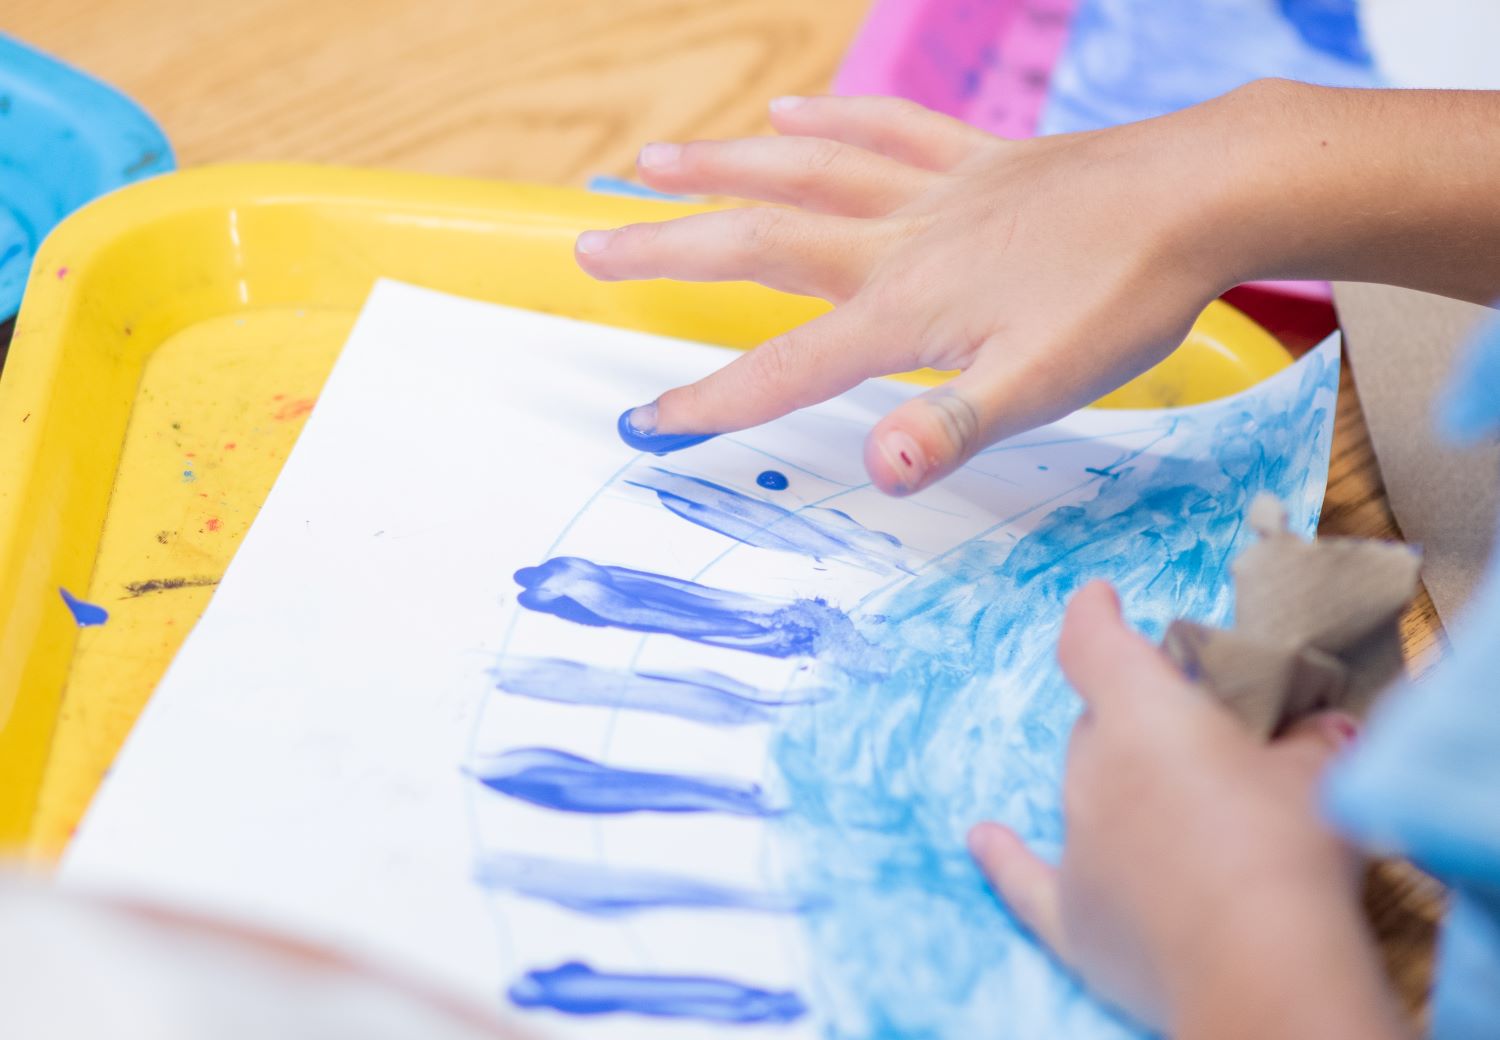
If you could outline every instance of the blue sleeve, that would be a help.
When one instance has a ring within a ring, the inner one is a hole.
[[[1484,584],[1458,624],[1468,635],[1425,684],[1396,690],[1377,708],[1357,748],[1330,771],[1323,798],[1330,819],[1352,838],[1373,851],[1403,855],[1450,886],[1454,894],[1441,941],[1432,1010],[1433,1035],[1441,1040],[1463,1040],[1500,1035],[1500,567],[1492,558]],[[1470,438],[1493,434],[1500,426],[1500,325],[1493,325],[1480,338],[1460,366],[1445,398],[1440,423],[1451,435]]]

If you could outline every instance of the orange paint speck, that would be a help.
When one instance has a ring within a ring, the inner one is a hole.
[[[221,519],[214,517],[206,519],[205,525],[208,531],[213,532],[218,531],[222,525]]]
[[[66,266],[62,266],[57,269],[56,275],[58,279],[64,279],[68,274],[70,269]]]
[[[302,398],[290,401],[273,413],[273,418],[280,421],[287,421],[303,417],[311,412],[316,403],[317,398]]]
[[[227,442],[224,446],[225,450],[236,450],[236,442]]]

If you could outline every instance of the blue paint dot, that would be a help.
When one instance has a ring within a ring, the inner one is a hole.
[[[1042,465],[1040,464],[1036,467],[1041,471],[1046,471],[1050,468],[1046,465]]]
[[[775,491],[785,490],[789,485],[789,480],[783,473],[773,470],[768,470],[759,474],[756,481],[760,487]]]
[[[60,595],[72,614],[79,627],[90,627],[104,624],[108,618],[108,612],[103,607],[75,598],[66,588],[59,588]]]

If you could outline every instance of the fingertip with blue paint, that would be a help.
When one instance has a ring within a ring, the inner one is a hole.
[[[619,418],[617,428],[621,439],[630,447],[636,450],[661,455],[672,453],[697,445],[713,438],[715,434],[657,434],[657,406],[652,403],[626,410]]]

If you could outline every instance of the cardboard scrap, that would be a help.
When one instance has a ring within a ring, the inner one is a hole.
[[[1184,620],[1174,621],[1164,636],[1163,649],[1185,673],[1217,697],[1259,735],[1269,736],[1307,714],[1334,708],[1358,715],[1366,710],[1376,694],[1403,672],[1397,620],[1417,589],[1420,555],[1404,544],[1345,538],[1306,541],[1288,531],[1285,509],[1273,496],[1261,495],[1252,503],[1248,522],[1259,537],[1233,564],[1237,614],[1232,629],[1218,629]]]
[[[1495,316],[1489,308],[1390,286],[1338,283],[1334,290],[1356,389],[1393,513],[1406,540],[1423,547],[1423,582],[1455,642],[1470,637],[1464,627],[1452,625],[1484,575],[1500,503],[1500,444],[1455,447],[1437,434],[1434,421],[1435,408],[1461,348],[1481,325]]]

